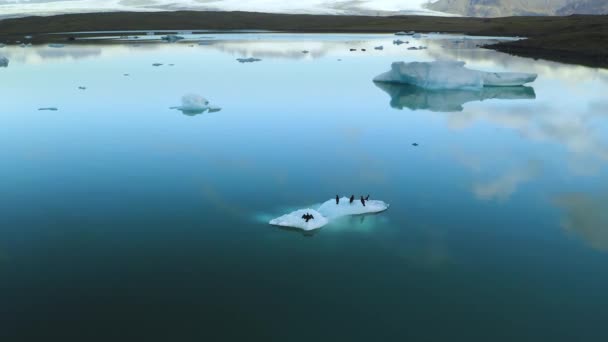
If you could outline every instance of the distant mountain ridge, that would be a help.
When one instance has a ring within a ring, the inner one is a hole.
[[[431,10],[460,15],[475,17],[501,17],[505,16],[556,15],[587,14],[608,14],[608,0],[439,0],[427,4],[426,7]]]

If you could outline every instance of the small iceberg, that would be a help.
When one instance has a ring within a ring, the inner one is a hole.
[[[336,205],[336,199],[331,199],[323,203],[316,209],[309,208],[297,210],[291,213],[276,218],[269,221],[270,225],[300,229],[307,231],[318,229],[326,225],[332,220],[347,216],[370,214],[375,214],[385,211],[389,208],[388,204],[382,201],[374,200],[369,200],[365,201],[365,205],[358,199],[351,204],[348,197],[342,197]],[[307,214],[312,215],[312,219],[307,220],[305,216]]]
[[[207,99],[199,95],[193,94],[189,94],[184,96],[183,96],[181,100],[182,104],[181,106],[170,107],[170,109],[175,109],[181,111],[183,114],[191,116],[201,114],[208,111],[210,113],[221,111],[221,107],[211,105]]]
[[[4,57],[0,57],[0,67],[8,67],[9,63],[9,62],[8,58]]]
[[[374,82],[381,82],[409,84],[428,89],[477,89],[486,86],[520,86],[532,82],[537,78],[537,74],[517,73],[512,73],[508,72],[500,73],[479,71],[470,69],[464,67],[465,62],[455,61],[437,61],[433,62],[413,62],[409,63],[401,62],[394,62],[391,66],[391,70],[379,75],[374,78]]]
[[[39,111],[56,111],[59,109],[55,107],[41,107],[43,108],[38,108]]]
[[[382,50],[385,48],[382,46],[377,46],[373,48],[376,50]]]
[[[423,36],[419,33],[416,33],[412,35],[412,38],[418,39],[422,37]]]
[[[184,37],[176,35],[167,35],[161,37],[161,40],[164,40],[170,43],[174,43],[176,42],[184,39]]]
[[[327,224],[329,220],[316,210],[308,208],[310,209],[301,209],[285,215],[279,217],[271,220],[269,224],[277,226],[301,229],[305,231],[309,231],[321,228]],[[307,221],[303,217],[307,214],[312,215],[313,218]]]
[[[237,61],[241,63],[247,63],[258,62],[262,60],[258,58],[249,57],[251,58],[237,58]]]
[[[408,35],[408,33],[403,31],[398,31],[400,32],[396,32],[395,35],[398,36],[403,36]]]
[[[64,46],[64,44],[54,43],[50,43],[52,44],[48,44],[48,47],[55,48],[63,48]]]

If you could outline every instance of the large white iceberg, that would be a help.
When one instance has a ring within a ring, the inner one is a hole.
[[[346,216],[373,214],[385,211],[389,208],[388,204],[382,201],[376,200],[370,200],[366,201],[364,206],[358,198],[351,204],[348,197],[342,197],[337,205],[335,199],[331,199],[323,203],[316,209],[307,208],[298,210],[271,220],[268,222],[272,225],[301,229],[307,231],[318,229],[328,224],[331,220]],[[307,223],[303,216],[307,213],[313,215],[315,219],[310,219]]]
[[[184,114],[192,116],[203,113],[207,111],[212,112],[217,112],[221,110],[221,108],[210,104],[208,100],[200,95],[193,94],[189,94],[183,96],[181,100],[182,104],[181,106],[170,107],[170,109],[175,109],[180,111]]]
[[[9,62],[8,58],[4,57],[0,57],[0,67],[8,67]]]
[[[536,74],[504,72],[506,73],[487,72],[469,69],[464,66],[466,62],[456,61],[437,61],[433,62],[413,62],[409,63],[401,62],[394,62],[391,66],[391,70],[380,75],[374,78],[374,82],[383,82],[409,84],[428,89],[477,89],[486,86],[518,86],[532,82],[537,78]]]

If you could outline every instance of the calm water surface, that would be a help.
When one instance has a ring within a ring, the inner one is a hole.
[[[608,71],[521,58],[476,48],[482,41],[435,34],[409,44],[427,46],[429,50],[413,51],[392,44],[392,35],[299,35],[254,33],[205,35],[210,43],[70,45],[63,48],[6,46],[0,53],[11,61],[0,73],[0,340],[127,341],[598,341],[608,340]],[[431,92],[409,87],[374,85],[372,78],[390,67],[392,61],[428,61],[443,58],[460,59],[473,69],[539,73],[538,80],[526,88]],[[367,195],[391,203],[388,213],[336,221],[310,236],[269,226],[268,219],[341,195]],[[223,110],[190,116],[172,109],[188,93],[201,94]],[[260,63],[237,63],[240,57],[261,57]],[[58,107],[58,111],[37,111],[42,107]]]

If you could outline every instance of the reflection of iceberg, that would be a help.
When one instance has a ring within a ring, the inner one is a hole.
[[[340,199],[340,203],[336,204],[334,199],[329,200],[320,205],[316,210],[312,209],[301,209],[269,221],[271,225],[301,229],[307,231],[317,229],[322,227],[329,223],[329,220],[347,216],[370,214],[380,213],[387,210],[389,205],[383,201],[373,200],[366,201],[365,206],[358,200],[350,204],[348,198],[344,197]],[[307,223],[301,216],[307,213],[313,214],[314,218]]]
[[[459,112],[463,110],[463,104],[474,101],[482,101],[492,99],[510,100],[525,99],[536,99],[534,88],[525,86],[511,87],[485,87],[477,89],[452,89],[436,90],[426,89],[406,84],[401,84],[378,82],[374,84],[391,96],[390,106],[394,108],[399,109],[408,108],[412,110],[428,110],[436,112]]]
[[[211,105],[208,100],[201,96],[194,94],[190,94],[182,97],[182,105],[180,106],[170,107],[170,109],[175,109],[180,111],[186,115],[192,116],[206,112],[217,112],[221,110],[221,108],[216,106]]]
[[[8,58],[4,57],[0,57],[0,67],[8,67],[9,62]]]
[[[401,62],[394,62],[391,66],[391,70],[382,74],[377,76],[373,81],[382,82],[410,84],[429,89],[477,89],[486,86],[517,86],[532,82],[536,79],[537,74],[515,73],[501,73],[487,72],[468,69],[464,67],[465,62],[453,61],[437,61],[433,62],[413,62],[409,63]]]

